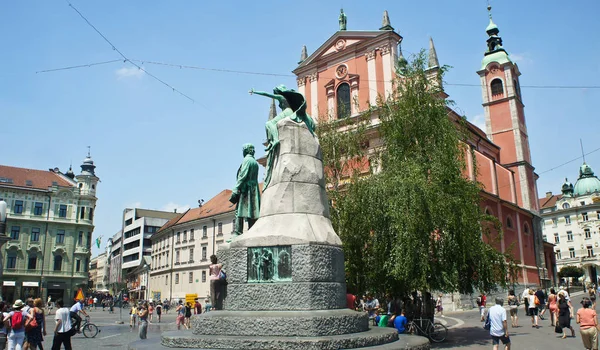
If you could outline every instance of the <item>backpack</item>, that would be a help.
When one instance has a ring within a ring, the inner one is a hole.
[[[21,311],[17,311],[19,312],[13,312],[13,314],[11,317],[11,326],[12,330],[20,330],[23,326],[23,316]]]
[[[483,327],[484,329],[489,331],[491,328],[491,324],[490,317],[489,313],[488,313],[485,323]]]
[[[227,277],[226,273],[222,270],[221,270],[219,275],[219,279],[222,280],[226,280],[227,278]]]
[[[481,306],[482,304],[482,299],[480,295],[478,298],[477,296],[477,301],[476,301],[478,306]]]

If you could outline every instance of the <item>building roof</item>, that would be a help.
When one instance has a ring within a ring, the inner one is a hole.
[[[169,228],[176,224],[178,224],[177,223],[185,213],[180,213],[182,214],[177,214],[177,216],[171,219],[160,228],[158,232],[160,232]],[[187,211],[186,212],[187,214]]]
[[[147,209],[135,208],[136,214],[137,217],[141,217],[158,218],[165,219],[169,220],[178,216],[178,214],[174,212],[167,211],[163,211]]]
[[[544,197],[539,199],[539,205],[540,209],[551,208],[555,206],[557,201],[561,199],[564,196],[561,194],[559,195],[553,195]]]
[[[593,171],[591,167],[584,162],[580,169],[580,175],[574,186],[574,195],[577,196],[588,195],[596,192],[600,192],[600,180],[595,176]]]
[[[14,167],[10,166],[0,165],[0,185],[7,186],[30,188],[46,190],[50,187],[55,186],[70,187],[74,187],[75,183],[69,181],[58,172],[50,170],[40,170]]]

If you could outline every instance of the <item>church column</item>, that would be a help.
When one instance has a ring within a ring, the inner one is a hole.
[[[392,59],[391,50],[389,44],[380,48],[381,58],[382,56],[383,70],[384,87],[385,99],[389,98],[389,97],[392,92],[392,74],[394,66]]]
[[[372,107],[377,105],[378,90],[377,92],[377,77],[375,60],[376,54],[376,50],[373,50],[366,53],[365,57],[367,61],[367,69],[368,73],[367,80],[368,78],[369,96],[369,103]]]
[[[318,73],[316,72],[308,76],[310,80],[311,104],[311,114],[313,118],[317,118],[319,116],[318,111],[318,89],[317,85],[318,77]]]
[[[302,95],[306,97],[305,94],[306,87],[305,89],[306,81],[306,77],[302,77],[297,79],[298,90]]]

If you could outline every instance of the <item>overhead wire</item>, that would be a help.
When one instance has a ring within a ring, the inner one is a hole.
[[[139,65],[132,61],[125,55],[99,30],[68,0],[65,0],[68,5],[99,35],[111,46],[113,50],[117,52],[123,59],[139,69],[149,76],[181,95],[193,102],[197,102],[194,99],[182,92],[153,74],[149,72]],[[65,70],[63,69],[57,69],[60,70]]]

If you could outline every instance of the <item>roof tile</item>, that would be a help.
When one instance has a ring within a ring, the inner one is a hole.
[[[10,166],[0,165],[0,178],[4,178],[6,180],[0,181],[0,185],[6,186],[23,187],[47,190],[50,187],[55,183],[59,186],[68,187],[73,187],[76,185],[65,179],[55,172],[48,170],[40,170],[14,167]],[[29,180],[32,185],[27,185]]]

